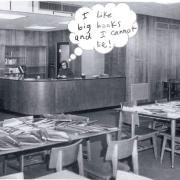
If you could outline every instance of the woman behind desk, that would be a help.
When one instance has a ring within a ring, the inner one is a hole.
[[[61,78],[73,78],[74,77],[73,73],[69,67],[68,68],[68,64],[67,61],[62,61],[60,65],[60,70],[59,68],[58,76],[56,77]]]

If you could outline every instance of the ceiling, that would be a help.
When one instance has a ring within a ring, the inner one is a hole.
[[[49,15],[33,13],[28,13],[18,12],[18,14],[22,14],[26,16],[27,17],[13,20],[6,20],[0,19],[0,29],[17,29],[22,30],[26,29],[24,27],[35,25],[46,26],[53,26],[57,28],[53,29],[54,30],[60,30],[67,29],[67,23],[65,24],[60,24],[60,23],[69,21],[73,18],[71,17],[64,17],[53,15]],[[130,7],[132,9],[138,14],[144,14],[154,16],[169,18],[173,19],[180,20],[180,3],[174,4],[165,4],[136,2],[126,2]],[[74,5],[86,6],[90,7],[98,3],[102,4],[106,4],[108,2],[98,1],[78,1],[73,1],[67,2],[69,1],[63,1],[63,3],[76,4]],[[0,14],[1,12],[17,14],[17,12],[13,11],[1,11],[0,9]],[[1,4],[3,3],[2,1]]]
[[[29,30],[24,27],[26,27],[38,25],[39,26],[49,26],[56,27],[56,28],[52,30],[60,30],[67,29],[67,22],[71,20],[73,18],[69,17],[62,17],[54,15],[49,15],[39,14],[29,13],[9,12],[12,14],[25,15],[26,17],[21,18],[13,20],[10,20],[0,19],[0,29],[12,29],[25,30]],[[0,11],[0,13],[6,13],[6,11]],[[62,23],[64,24],[59,24]]]

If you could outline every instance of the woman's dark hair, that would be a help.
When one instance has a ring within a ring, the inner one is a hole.
[[[63,60],[62,62],[61,60],[60,67],[61,68],[62,68],[62,64],[64,64],[65,63],[67,68],[68,68],[68,64],[67,61]]]

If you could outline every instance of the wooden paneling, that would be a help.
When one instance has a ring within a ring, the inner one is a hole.
[[[15,56],[20,58],[19,66],[20,65],[24,65],[34,67],[37,71],[37,67],[42,67],[43,65],[46,73],[47,69],[47,58],[48,36],[47,32],[30,31],[14,30],[0,30],[0,68],[4,68],[5,54],[5,49],[7,50],[6,51],[14,49],[13,52],[12,56]]]
[[[124,48],[115,48],[109,53],[105,55],[105,66],[104,71],[106,74],[113,75],[120,75],[125,76],[125,72],[126,56],[126,47],[122,47]]]
[[[162,81],[173,78],[180,78],[180,69],[179,71],[180,63],[179,59],[180,55],[180,29],[178,29],[179,25],[180,25],[180,21],[173,20],[154,17],[142,15],[138,15],[138,24],[139,28],[136,35],[130,39],[126,47],[126,66],[127,88],[128,92],[127,95],[127,99],[129,99],[130,89],[130,85],[133,83],[137,83],[150,82],[151,84],[150,93],[151,91],[151,100],[153,100],[162,97]],[[157,25],[158,22],[162,23]]]
[[[12,45],[31,46],[47,46],[48,44],[48,39],[47,32],[30,31],[14,30],[0,30],[0,45]]]
[[[76,111],[91,109],[109,107],[118,105],[125,100],[125,92],[126,94],[125,85],[125,78],[119,77],[113,77],[115,78],[92,79],[56,80],[34,80],[30,81],[22,80],[0,79],[0,93],[3,96],[0,96],[0,103],[2,101],[3,109],[19,113],[26,114],[38,115],[48,113],[58,113]]]

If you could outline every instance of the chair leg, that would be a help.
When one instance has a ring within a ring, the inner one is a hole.
[[[156,129],[156,121],[153,121],[152,125],[152,129]]]
[[[92,159],[91,154],[91,147],[90,140],[88,138],[86,142],[87,148],[87,159],[90,160]]]
[[[7,165],[6,156],[4,156],[3,159],[3,170],[2,168],[3,172],[3,175],[6,175],[6,171]]]
[[[133,150],[132,157],[133,167],[133,171],[135,174],[139,174],[139,169],[138,156],[137,144],[137,140],[135,140]]]
[[[165,137],[164,136],[163,141],[162,148],[160,160],[161,164],[162,164],[164,153],[167,141],[167,138]]]
[[[153,144],[154,154],[156,161],[158,156],[157,151],[157,136],[155,134],[152,138]]]
[[[20,172],[24,172],[24,155],[20,155]]]
[[[82,144],[80,144],[79,147],[78,155],[77,159],[79,168],[79,174],[83,176],[84,176],[84,168],[83,159],[82,148]]]
[[[112,169],[113,167],[112,171],[113,169],[113,175],[114,179],[116,176],[118,165],[118,145],[116,144],[114,148],[114,151],[112,153]]]

